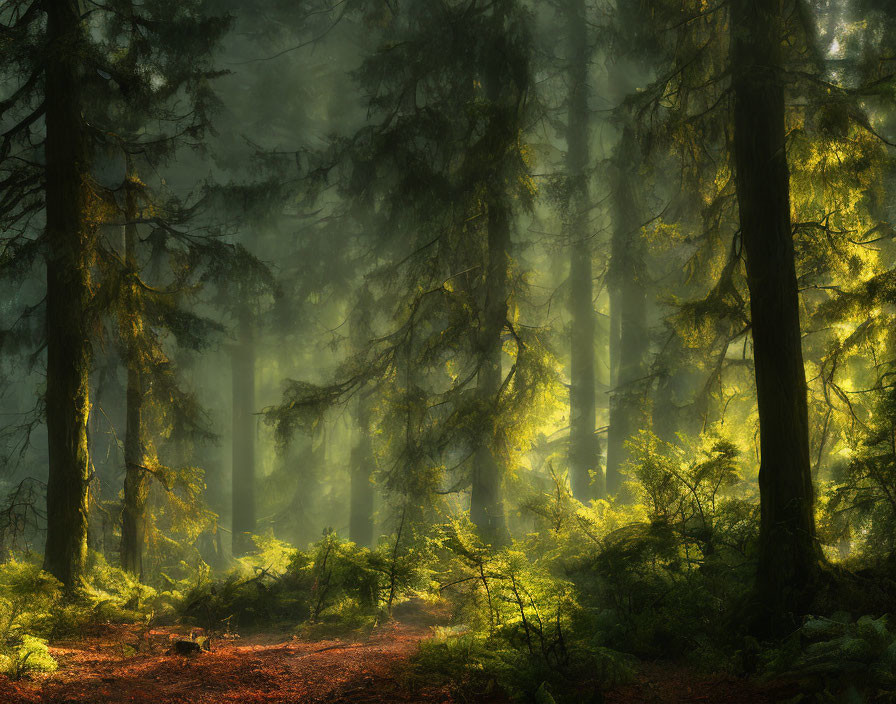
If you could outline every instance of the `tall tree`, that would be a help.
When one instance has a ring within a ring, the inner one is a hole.
[[[133,574],[143,578],[143,553],[149,481],[145,467],[143,406],[145,397],[144,382],[146,370],[139,338],[141,319],[136,313],[140,303],[130,299],[124,306],[130,315],[120,315],[118,321],[123,351],[123,359],[126,371],[125,428],[124,450],[125,472],[120,549],[121,567]],[[124,213],[127,222],[124,226],[124,265],[129,272],[126,285],[128,298],[138,298],[136,278],[139,267],[137,257],[138,177],[128,157],[126,179],[124,186]]]
[[[351,454],[349,538],[358,545],[371,546],[373,541],[374,515],[374,490],[373,481],[376,464],[371,435],[373,431],[372,388],[363,388],[358,391],[355,414],[357,430],[357,440]],[[370,290],[365,285],[361,290],[353,314],[352,327],[353,347],[358,351],[362,351],[369,343],[372,335]]]
[[[115,173],[117,164],[124,163],[123,182],[106,186],[101,191],[106,207],[118,217],[107,214],[106,221],[121,221],[125,234],[122,248],[104,240],[98,254],[103,284],[99,292],[116,323],[126,377],[124,460],[125,467],[120,554],[122,566],[140,577],[143,572],[143,555],[149,522],[147,502],[154,477],[170,492],[177,484],[195,498],[195,470],[191,467],[167,467],[159,455],[160,446],[150,438],[165,434],[183,449],[186,436],[211,437],[200,408],[184,385],[173,362],[172,347],[199,350],[220,326],[192,312],[190,302],[203,283],[233,279],[258,269],[257,263],[241,249],[225,243],[220,228],[211,224],[207,198],[181,197],[166,184],[169,162],[176,160],[179,171],[189,171],[188,150],[199,150],[209,131],[217,101],[210,82],[221,74],[212,66],[215,49],[231,23],[227,17],[207,14],[208,6],[200,0],[182,3],[176,13],[162,0],[137,4],[124,0],[110,4],[91,16],[94,55],[100,67],[91,75],[89,115],[95,142],[99,145],[95,170]],[[171,433],[161,430],[170,423],[176,429]],[[177,463],[190,463],[184,455]]]
[[[356,403],[357,440],[351,454],[351,469],[349,538],[358,545],[371,546],[373,542],[374,522],[374,490],[373,479],[376,466],[371,435],[372,429],[371,395],[370,390],[360,390]]]
[[[607,438],[606,489],[608,494],[626,497],[623,469],[629,457],[627,444],[643,425],[649,343],[647,312],[649,283],[642,231],[651,182],[643,176],[648,170],[648,156],[642,148],[637,101],[649,79],[651,62],[656,60],[657,47],[651,36],[656,20],[653,7],[648,13],[644,0],[620,0],[616,3],[615,22],[612,33],[613,62],[608,68],[608,92],[615,105],[612,118],[619,135],[609,163],[609,191],[611,230],[609,260],[606,278],[610,309],[609,357],[610,376],[609,423]]]
[[[91,362],[91,266],[93,262],[96,232],[88,214],[91,202],[90,153],[82,115],[82,57],[86,49],[85,28],[77,0],[50,0],[42,5],[46,13],[46,39],[45,64],[34,68],[35,74],[44,72],[45,145],[46,269],[47,281],[46,314],[47,373],[46,404],[49,462],[47,493],[47,532],[44,567],[68,587],[74,587],[84,570],[86,562],[89,467],[87,427],[90,410],[89,373]],[[24,12],[32,14],[37,2]]]
[[[608,494],[618,495],[623,492],[622,469],[629,456],[626,444],[642,425],[643,381],[646,371],[649,338],[647,326],[647,284],[641,236],[641,211],[638,206],[637,167],[641,163],[640,152],[632,125],[625,123],[613,160],[613,228],[608,283],[611,313],[610,357],[612,385],[606,478]]]
[[[791,217],[789,176],[786,145],[784,89],[781,64],[782,29],[783,24],[781,0],[733,0],[730,6],[730,66],[733,95],[733,157],[742,237],[747,267],[759,417],[761,462],[759,476],[761,511],[758,574],[758,595],[762,606],[774,620],[765,625],[779,630],[807,612],[818,571],[819,555],[815,537],[814,504],[809,451],[805,369],[802,355],[799,307]]]
[[[251,537],[256,531],[255,500],[255,445],[256,425],[254,320],[251,309],[246,303],[238,307],[237,341],[232,350],[232,390],[233,396],[232,415],[232,547],[234,555],[244,555],[253,548]]]
[[[268,416],[286,431],[307,417],[310,410],[345,399],[368,382],[378,391],[378,456],[384,456],[383,487],[409,498],[415,507],[436,505],[439,495],[470,489],[470,513],[485,540],[496,542],[507,537],[503,484],[507,470],[530,441],[528,419],[556,377],[556,367],[538,329],[515,324],[524,283],[514,264],[513,236],[517,214],[531,207],[535,189],[530,175],[531,151],[523,139],[532,108],[530,15],[516,0],[460,5],[413,1],[395,7],[384,5],[374,19],[382,32],[383,44],[355,74],[369,96],[371,123],[335,146],[339,168],[334,170],[353,218],[364,224],[374,255],[368,280],[391,315],[388,328],[374,338],[366,351],[341,369],[336,383],[323,387],[296,382],[288,385],[283,403]]]
[[[569,306],[571,314],[570,329],[570,397],[569,475],[573,495],[583,501],[603,495],[605,489],[599,466],[600,449],[596,434],[595,324],[592,233],[589,227],[591,219],[591,201],[589,184],[590,154],[589,128],[591,117],[588,105],[590,56],[585,0],[568,0],[565,10],[568,49],[567,62],[568,86],[566,140],[567,144],[566,166],[570,192],[567,219],[568,234],[570,242]]]
[[[486,233],[481,294],[481,324],[479,329],[477,391],[480,408],[489,409],[495,405],[504,383],[503,364],[503,334],[508,321],[508,305],[510,293],[511,210],[504,182],[503,159],[508,148],[516,139],[521,86],[508,81],[508,58],[518,61],[523,57],[506,54],[508,47],[503,34],[507,3],[494,6],[489,24],[495,25],[496,33],[487,38],[482,50],[480,75],[484,86],[488,113],[481,147],[489,150],[497,157],[484,176],[483,188],[485,199]],[[480,436],[473,440],[476,446],[473,457],[470,514],[474,522],[489,540],[504,541],[507,528],[504,513],[502,489],[503,471],[499,448],[500,438],[496,412],[483,412],[483,425]]]

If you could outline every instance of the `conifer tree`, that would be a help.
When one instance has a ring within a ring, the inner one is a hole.
[[[568,179],[570,183],[569,224],[570,249],[569,304],[571,314],[570,331],[570,418],[569,465],[570,483],[573,495],[583,501],[603,495],[605,487],[599,464],[600,448],[596,434],[595,320],[593,280],[594,234],[589,224],[593,220],[590,183],[591,156],[590,141],[590,126],[592,117],[589,107],[591,50],[587,29],[586,5],[584,0],[569,0],[564,9],[568,48],[567,63],[568,83],[566,139]]]
[[[733,96],[733,153],[741,229],[747,266],[761,443],[761,465],[759,475],[762,520],[759,543],[758,594],[763,606],[777,621],[789,614],[800,616],[809,608],[818,570],[818,548],[815,535],[814,494],[810,470],[805,368],[803,362],[789,191],[789,177],[785,139],[784,90],[781,78],[782,11],[780,0],[734,1],[731,5],[731,35],[730,62]]]
[[[334,385],[290,384],[282,404],[268,415],[286,433],[323,407],[348,397],[364,384],[372,384],[384,400],[377,424],[388,461],[382,486],[414,499],[409,506],[433,506],[436,490],[452,493],[469,487],[471,516],[486,540],[501,542],[506,536],[502,483],[516,446],[526,443],[524,420],[555,380],[550,354],[537,328],[521,328],[514,323],[522,285],[513,267],[514,217],[531,206],[534,190],[529,174],[530,153],[524,141],[525,117],[531,110],[528,14],[517,2],[503,0],[489,5],[475,1],[467,7],[414,2],[387,9],[376,20],[382,32],[382,46],[355,75],[370,94],[371,125],[335,145],[336,166],[332,170],[353,218],[365,223],[376,257],[367,284],[377,289],[376,298],[391,309],[391,320],[369,347],[345,366]]]

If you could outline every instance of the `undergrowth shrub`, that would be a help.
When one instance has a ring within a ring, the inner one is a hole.
[[[722,437],[713,434],[695,441],[681,436],[679,444],[664,443],[646,431],[631,444],[632,458],[629,464],[630,488],[637,502],[633,508],[599,500],[578,508],[557,537],[570,574],[588,603],[595,606],[598,638],[602,644],[644,657],[668,657],[688,653],[696,664],[722,669],[737,668],[730,655],[742,638],[743,621],[738,611],[752,586],[759,515],[756,500],[744,486],[737,447]]]
[[[21,559],[11,559],[0,566],[0,672],[17,679],[30,671],[51,671],[56,669],[56,662],[50,655],[45,641],[40,637],[51,633],[57,628],[62,601],[61,584],[32,561]]]
[[[496,550],[480,542],[468,520],[456,519],[443,526],[444,571],[440,575],[439,592],[452,603],[457,627],[438,631],[435,637],[425,642],[414,662],[411,678],[448,680],[468,698],[485,697],[497,689],[518,700],[554,701],[553,697],[581,701],[605,687],[627,679],[631,673],[631,659],[594,641],[590,612],[581,606],[575,585],[556,571],[553,555],[543,552],[536,538]]]
[[[30,635],[24,635],[0,649],[0,671],[13,679],[19,679],[26,674],[32,672],[54,672],[58,666],[57,661],[50,655],[46,640]]]
[[[879,617],[863,616],[855,621],[847,613],[838,613],[831,618],[819,617],[808,617],[800,629],[776,648],[765,651],[762,655],[764,671],[767,676],[794,680],[799,683],[801,691],[821,702],[849,702],[855,704],[896,701],[896,633],[890,626],[886,616]]]
[[[77,637],[86,625],[94,623],[127,622],[146,620],[160,614],[174,615],[174,605],[181,597],[178,592],[160,592],[141,583],[122,569],[109,564],[101,554],[90,551],[86,571],[78,590],[65,597],[61,584],[52,576],[41,569],[38,556],[31,554],[19,556],[0,564],[0,672],[16,678],[35,671],[53,671],[57,666],[47,647],[47,638]]]
[[[231,630],[264,626],[286,628],[301,626],[320,632],[330,627],[338,629],[356,629],[371,625],[393,605],[424,585],[429,561],[422,557],[423,548],[410,542],[402,544],[402,534],[382,542],[374,551],[328,533],[307,551],[295,550],[271,538],[256,537],[257,552],[238,561],[238,567],[221,579],[203,581],[187,592],[181,611],[183,618],[211,630]]]

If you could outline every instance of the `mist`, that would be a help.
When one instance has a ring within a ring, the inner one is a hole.
[[[112,0],[8,0],[0,8],[0,685],[7,701],[154,701],[230,701],[257,695],[269,701],[412,701],[645,702],[652,687],[670,691],[668,700],[749,701],[888,701],[894,690],[892,609],[896,544],[896,397],[894,393],[895,12],[887,0],[541,0]],[[180,667],[194,662],[203,672],[182,700]],[[111,653],[107,675],[79,654]]]

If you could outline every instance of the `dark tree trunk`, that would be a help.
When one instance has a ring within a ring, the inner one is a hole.
[[[234,555],[244,555],[254,547],[250,536],[256,532],[255,501],[254,497],[255,477],[255,348],[252,315],[249,306],[241,306],[238,315],[238,340],[232,355],[232,400],[233,404],[232,423],[232,550]]]
[[[371,546],[373,541],[373,524],[374,490],[372,481],[375,464],[371,439],[371,427],[369,399],[363,390],[358,401],[357,413],[358,441],[352,452],[351,462],[350,515],[349,536],[352,541],[361,546]]]
[[[798,295],[790,214],[789,177],[786,154],[784,93],[780,65],[782,22],[780,0],[731,0],[731,64],[734,130],[733,151],[742,238],[746,256],[760,428],[760,466],[761,522],[757,589],[761,608],[768,618],[760,630],[789,630],[809,606],[819,564],[813,513],[813,488],[811,482],[805,373],[802,355]]]
[[[607,451],[606,488],[608,494],[625,496],[622,469],[630,454],[625,443],[639,431],[644,420],[641,381],[645,375],[648,347],[646,282],[640,233],[641,223],[635,194],[636,182],[635,168],[640,162],[639,149],[632,129],[626,125],[615,154],[614,217],[608,283],[611,313],[611,379],[610,420]]]
[[[132,278],[137,275],[137,230],[135,222],[138,215],[136,175],[129,163],[125,192],[125,265],[127,270],[126,281],[128,305],[124,306],[120,323],[127,372],[125,444],[124,450],[125,468],[120,553],[121,567],[139,578],[143,578],[143,553],[145,537],[145,516],[149,485],[144,465],[144,453],[142,415],[144,392],[142,380],[143,364],[140,356],[135,319],[139,314],[136,305],[136,284]]]
[[[484,272],[480,328],[478,334],[480,361],[477,383],[478,398],[483,420],[477,445],[474,449],[470,515],[485,540],[494,544],[505,543],[509,537],[504,511],[502,490],[504,470],[500,447],[502,433],[499,424],[500,395],[504,384],[502,365],[503,347],[502,337],[508,321],[508,304],[510,293],[511,214],[504,174],[505,162],[518,136],[518,113],[520,98],[515,89],[519,88],[508,71],[504,36],[505,3],[494,3],[493,18],[496,38],[486,55],[483,74],[483,83],[491,114],[490,123],[480,146],[486,148],[490,158],[489,171],[485,175],[485,200],[487,212],[487,250]]]
[[[471,518],[487,541],[497,543],[506,540],[507,530],[503,507],[502,487],[503,471],[497,448],[499,430],[496,426],[497,405],[503,384],[502,363],[502,336],[507,318],[507,302],[509,294],[509,265],[510,229],[509,214],[502,194],[492,187],[488,207],[488,257],[485,281],[485,297],[480,335],[481,357],[477,390],[486,421],[475,452],[471,494]]]
[[[351,470],[349,536],[352,541],[361,546],[372,546],[374,525],[373,519],[374,499],[373,473],[376,467],[372,439],[370,389],[361,388],[358,395],[356,411],[358,438],[351,454]],[[372,303],[369,289],[365,286],[362,290],[353,313],[351,333],[355,350],[360,352],[366,349],[372,336],[371,323],[371,315]]]
[[[95,227],[86,220],[89,185],[86,181],[89,170],[87,144],[81,120],[78,59],[83,32],[77,0],[48,0],[44,5],[47,15],[48,51],[45,76],[46,136],[45,148],[46,180],[47,367],[46,406],[49,466],[47,490],[47,530],[44,567],[70,589],[76,586],[85,568],[87,545],[89,460],[87,427],[90,408],[88,377],[92,352],[89,338],[90,268]]]
[[[595,362],[595,315],[593,300],[592,248],[589,229],[590,205],[587,170],[589,160],[588,61],[588,40],[584,0],[569,0],[567,11],[569,40],[568,75],[569,86],[567,140],[567,170],[571,186],[569,209],[569,225],[570,249],[569,306],[571,317],[570,349],[571,357],[569,467],[570,483],[573,495],[583,501],[603,495],[603,482],[598,475],[592,484],[592,473],[599,474],[599,444],[596,437]]]

